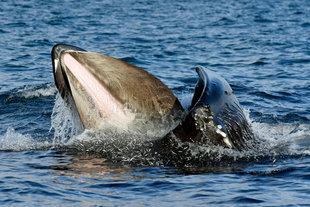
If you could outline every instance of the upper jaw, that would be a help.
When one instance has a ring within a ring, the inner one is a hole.
[[[52,53],[51,51],[52,57],[51,56],[54,70],[54,74],[60,66],[60,59],[63,52],[70,51],[81,51],[85,52],[87,51],[81,48],[69,45],[63,44],[56,44],[52,49]]]
[[[63,44],[56,44],[52,49],[52,59],[56,59],[59,58],[59,57],[63,51],[71,50],[72,51],[82,51],[86,52],[87,51],[81,48],[69,45]]]
[[[59,65],[58,65],[60,61],[61,57],[61,56],[64,52],[73,51],[78,51],[85,52],[87,51],[81,48],[69,45],[63,44],[56,44],[52,49],[51,55],[54,71],[54,72],[58,69]]]
[[[67,92],[71,92],[70,85],[69,85],[66,73],[63,70],[62,61],[61,61],[63,53],[65,52],[74,51],[83,51],[83,52],[87,51],[81,48],[69,45],[63,44],[56,44],[52,49],[51,56],[53,67],[54,80],[57,88],[64,99],[64,97]]]

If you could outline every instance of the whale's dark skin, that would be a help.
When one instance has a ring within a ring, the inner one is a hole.
[[[249,141],[253,140],[254,136],[241,107],[230,86],[225,80],[214,72],[202,67],[196,67],[199,78],[195,88],[195,92],[192,101],[188,114],[181,124],[174,129],[172,133],[182,141],[188,141],[204,143],[207,142],[241,151],[250,148]]]
[[[159,135],[164,141],[175,137],[183,142],[191,142],[217,145],[241,151],[249,148],[248,141],[253,139],[253,134],[240,105],[228,83],[221,77],[215,73],[203,67],[196,68],[199,77],[191,105],[186,113],[178,100],[171,90],[158,79],[142,69],[117,59],[101,54],[91,53],[77,47],[61,44],[53,46],[52,53],[53,70],[56,86],[64,100],[69,100],[67,96],[72,96],[84,128],[93,128],[99,130],[106,127],[125,128],[136,129],[143,133],[144,125],[148,124],[147,129],[150,123],[159,128],[163,127],[167,129],[164,134]]]

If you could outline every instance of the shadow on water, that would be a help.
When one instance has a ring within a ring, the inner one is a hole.
[[[51,156],[51,158],[56,159],[57,163],[43,167],[53,170],[57,175],[79,179],[84,179],[88,178],[97,179],[131,180],[148,179],[163,177],[167,178],[185,175],[220,174],[233,174],[246,175],[269,176],[285,176],[286,173],[294,172],[297,168],[293,164],[289,166],[287,164],[288,160],[294,164],[294,160],[309,159],[309,156],[284,156],[276,158],[267,156],[249,160],[249,159],[234,161],[224,160],[217,162],[210,162],[206,163],[202,160],[200,164],[204,164],[204,166],[196,165],[194,163],[175,166],[171,166],[165,165],[161,166],[147,165],[140,165],[140,166],[129,163],[119,162],[115,162],[115,160],[110,160],[91,153],[87,153],[74,150],[56,150]]]
[[[47,166],[61,176],[76,178],[82,178],[107,179],[113,178],[114,179],[124,179],[129,175],[130,175],[133,168],[128,166],[120,165],[115,163],[109,162],[104,158],[99,158],[87,155],[82,155],[75,151],[67,152],[56,151],[56,154],[58,154],[58,157],[54,157],[59,161],[59,164]],[[62,160],[63,158],[68,156],[68,154],[71,158],[64,163]]]
[[[246,173],[245,169],[258,163],[246,161],[242,162],[229,162],[225,161],[220,163],[213,163],[213,165],[207,165],[203,167],[193,166],[189,167],[181,166],[176,167],[147,165],[145,166],[138,166],[111,161],[93,154],[87,154],[71,150],[69,151],[56,151],[57,156],[53,158],[56,158],[60,164],[46,166],[62,176],[77,178],[112,179],[139,179],[165,177],[174,177],[178,175],[210,174],[225,173]],[[70,159],[63,163],[63,157],[67,157],[70,156]],[[264,163],[273,163],[266,160]]]

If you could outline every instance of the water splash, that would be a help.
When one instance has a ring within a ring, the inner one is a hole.
[[[178,94],[178,99],[179,99],[184,109],[187,110],[191,105],[192,100],[193,96],[193,94],[187,93],[183,93],[179,95]]]
[[[41,140],[39,141],[28,134],[23,134],[16,132],[14,128],[10,127],[9,127],[4,135],[0,135],[0,150],[13,151],[25,151],[32,150],[45,149],[51,147],[51,143],[47,140]]]
[[[36,150],[52,148],[69,148],[79,152],[90,154],[93,156],[102,157],[114,162],[119,162],[138,165],[161,166],[169,165],[178,166],[204,166],[225,161],[254,160],[264,157],[295,156],[310,156],[310,126],[301,124],[271,124],[255,122],[250,117],[250,113],[247,109],[245,112],[247,119],[252,126],[253,131],[262,142],[257,147],[257,149],[244,152],[240,152],[218,146],[202,145],[198,145],[194,143],[182,143],[176,138],[172,138],[168,145],[158,145],[154,141],[154,133],[150,132],[142,134],[134,132],[121,133],[112,130],[108,132],[100,132],[89,130],[84,131],[76,110],[73,104],[66,104],[57,92],[53,111],[51,117],[51,126],[50,131],[53,135],[53,139],[34,137],[28,134],[22,134],[17,132],[10,126],[4,135],[0,135],[0,150],[24,151],[25,150]],[[47,84],[43,88],[27,87],[23,90],[19,91],[13,95],[16,96],[27,98],[42,96],[49,96],[53,94],[55,89],[53,85]],[[180,99],[184,107],[190,105],[191,95],[183,93]]]
[[[192,143],[183,143],[173,136],[169,143],[164,145],[156,145],[156,140],[154,143],[154,137],[147,136],[154,133],[141,134],[134,132],[122,132],[110,130],[109,132],[101,132],[90,130],[84,131],[76,110],[73,104],[66,104],[58,93],[51,118],[51,131],[54,131],[53,147],[69,148],[99,157],[103,157],[114,162],[120,162],[130,164],[160,166],[165,165],[200,166],[218,163],[225,161],[250,160],[256,160],[262,157],[270,157],[272,158],[281,156],[310,155],[310,127],[306,125],[283,124],[273,125],[262,123],[258,123],[251,120],[249,110],[245,111],[246,117],[251,124],[254,132],[261,141],[260,143],[256,145],[256,149],[241,152],[217,146],[204,145]],[[190,95],[182,95],[183,99],[182,104],[187,106]]]
[[[309,155],[310,143],[310,126],[303,124],[289,124],[285,123],[277,124],[272,124],[253,122],[252,124],[254,132],[263,140],[269,144],[269,148],[265,150],[275,155],[280,156]]]
[[[65,102],[61,97],[60,94],[57,94],[55,103],[51,117],[51,127],[50,132],[54,131],[53,146],[55,148],[67,148],[86,153],[90,153],[94,156],[103,157],[113,161],[117,161],[129,163],[141,161],[144,163],[153,163],[155,158],[149,153],[152,149],[151,145],[151,141],[154,140],[154,132],[147,132],[144,134],[129,130],[120,132],[111,128],[109,131],[104,131],[84,130],[76,109],[72,101]]]
[[[82,132],[83,128],[82,124],[78,116],[78,114],[74,105],[75,104],[69,104],[74,102],[70,100],[68,104],[64,102],[59,93],[57,93],[55,103],[51,117],[51,125],[50,132],[54,131],[53,132],[54,134],[53,143],[54,147],[61,146],[67,143],[68,140],[74,136],[78,135]],[[70,98],[70,96],[67,97]]]
[[[57,91],[53,83],[46,83],[48,84],[40,85],[29,85],[25,86],[22,88],[17,90],[17,91],[10,94],[7,99],[10,100],[10,99],[19,98],[25,98],[27,99],[39,97],[47,97],[56,96],[54,95],[58,92]]]

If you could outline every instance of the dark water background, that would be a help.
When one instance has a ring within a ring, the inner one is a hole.
[[[310,4],[308,0],[216,1],[112,1],[68,1],[53,1],[19,0],[15,1],[1,1],[0,6],[0,187],[0,205],[25,206],[205,206],[209,205],[232,206],[252,205],[267,206],[293,206],[310,205]],[[165,163],[155,156],[135,147],[141,142],[135,137],[124,145],[117,137],[98,137],[89,132],[80,133],[75,119],[63,105],[54,85],[50,55],[51,47],[57,43],[72,44],[93,52],[98,52],[122,59],[145,69],[158,77],[173,90],[185,106],[190,100],[197,77],[193,67],[203,65],[223,76],[231,85],[241,104],[246,110],[255,132],[267,145],[259,154],[234,152],[229,150],[193,147],[190,151],[189,157],[177,165]],[[219,151],[217,157],[211,157],[211,162],[205,162],[212,150]],[[100,155],[88,151],[101,152]]]

